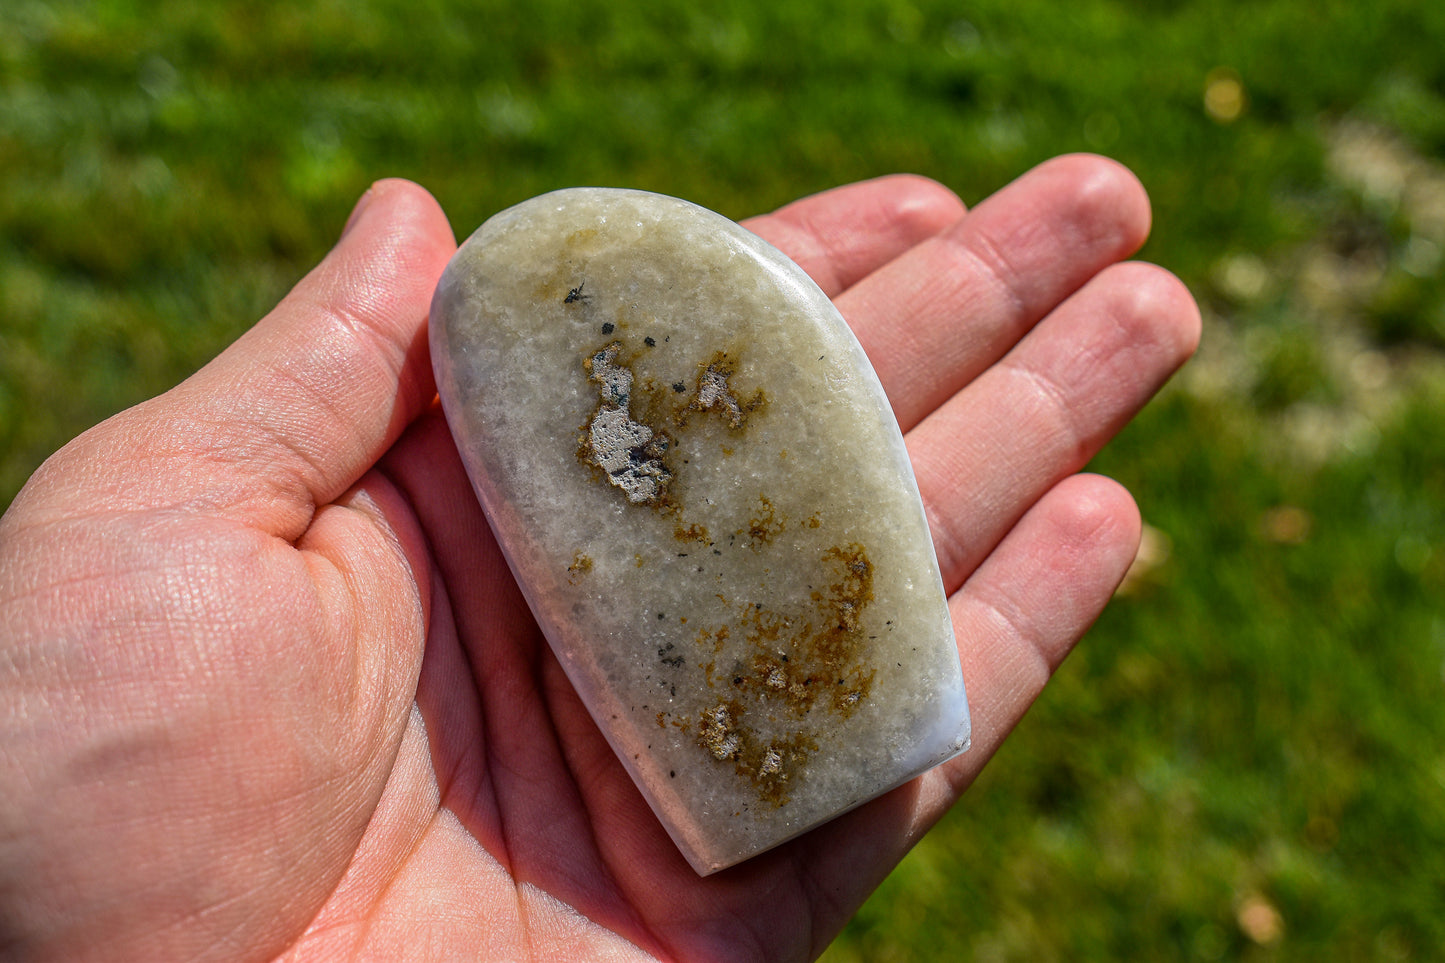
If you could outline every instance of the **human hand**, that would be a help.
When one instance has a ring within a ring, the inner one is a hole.
[[[21,960],[589,959],[638,958],[795,960],[816,956],[879,881],[967,787],[1110,596],[1136,551],[1139,517],[1126,491],[1102,477],[1075,474],[1195,348],[1199,315],[1183,286],[1155,266],[1116,263],[1143,242],[1150,216],[1142,189],[1128,172],[1099,158],[1065,157],[1043,165],[968,212],[940,185],[907,176],[855,184],[799,201],[746,225],[793,256],[835,300],[872,359],[906,434],[948,592],[973,713],[973,749],[941,768],[784,846],[710,878],[698,878],[680,857],[577,699],[537,629],[476,504],[435,401],[424,323],[432,288],[455,244],[442,211],[415,185],[384,181],[367,193],[334,251],[269,315],[191,380],[88,431],[47,461],[0,522],[0,951]]]

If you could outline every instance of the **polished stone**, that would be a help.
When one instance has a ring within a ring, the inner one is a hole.
[[[956,644],[923,509],[901,435],[871,365],[827,296],[790,259],[731,221],[688,202],[644,192],[587,188],[544,194],[494,216],[461,247],[438,285],[431,316],[431,347],[443,407],[478,496],[537,620],[594,719],[680,849],[698,873],[710,873],[761,852],[897,786],[968,747],[969,719]]]

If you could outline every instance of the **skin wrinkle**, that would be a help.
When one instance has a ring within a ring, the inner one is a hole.
[[[834,297],[957,221],[964,211],[962,204],[952,192],[933,180],[915,175],[887,175],[874,180],[832,189],[788,205],[771,214],[750,219],[741,223],[778,248],[788,251],[830,297]],[[846,223],[828,227],[836,219],[820,211],[809,213],[822,197],[861,195],[872,208],[871,213],[861,212]],[[872,237],[871,243],[876,246],[882,239],[885,250],[881,259],[876,251],[858,249],[859,222],[877,221],[887,238]],[[876,188],[885,188],[887,197],[873,197]],[[804,246],[794,249],[800,239]]]
[[[145,560],[127,559],[126,572],[130,574],[152,572],[167,586],[182,585],[187,587],[180,593],[152,590],[132,601],[150,615],[135,611],[127,621],[128,626],[152,626],[155,630],[154,643],[163,643],[169,653],[180,630],[214,626],[216,611],[201,588],[193,584],[198,581],[198,574],[215,569],[213,564],[198,562],[193,556],[159,562],[148,568],[141,564]],[[69,571],[58,577],[51,572],[44,581],[34,580],[10,598],[15,603],[31,600],[34,607],[50,599],[70,613],[72,621],[79,618],[92,623],[96,617],[70,603],[79,590],[94,584],[105,584],[116,578],[117,572],[111,567],[98,573]],[[112,519],[127,522],[138,513],[107,513]],[[186,650],[192,657],[204,652],[204,645],[187,645]],[[175,606],[178,601],[192,601],[184,618]],[[107,647],[98,651],[92,646],[67,651],[110,652]],[[147,530],[165,532],[166,526],[146,525]],[[153,646],[129,649],[130,653],[150,651]],[[247,621],[234,616],[229,624],[242,625]],[[91,628],[109,633],[108,626],[97,624]],[[97,527],[114,528],[89,524],[83,529],[87,533]],[[143,513],[138,520],[147,521],[150,513]],[[114,657],[120,657],[124,652],[111,652]],[[52,537],[67,538],[64,533]]]
[[[491,810],[495,815],[498,827],[497,840],[503,852],[492,854],[511,878],[513,903],[517,911],[519,934],[524,944],[524,959],[535,959],[526,925],[527,912],[521,887],[523,882],[515,871],[516,865],[511,849],[511,833],[508,828],[510,820],[507,806],[503,798],[506,791],[496,774],[510,773],[516,778],[522,778],[520,771],[498,752],[495,740],[486,739],[484,750],[488,762],[487,771],[491,776],[486,783],[493,802]],[[485,731],[496,731],[497,720],[492,717],[483,679],[478,678],[477,684]],[[529,666],[528,677],[535,679],[535,666]],[[556,735],[553,729],[550,740],[555,741]]]
[[[444,583],[439,580],[441,571],[433,546],[422,521],[411,507],[414,501],[403,480],[394,473],[387,460],[383,460],[369,471],[398,497],[387,500],[390,511],[407,511],[406,526],[411,529],[422,564],[420,573],[398,537],[398,545],[414,575],[425,573],[429,591],[417,593],[423,636],[422,640],[423,652],[435,645],[434,634],[445,628],[449,634],[455,634],[458,618]],[[445,806],[466,758],[459,753],[453,756],[445,773],[437,773],[432,765],[438,792],[438,807]],[[470,677],[479,678],[467,647],[457,644],[456,649]],[[477,727],[485,744],[486,733],[478,705]],[[446,617],[440,624],[435,620],[434,606],[442,606]],[[419,724],[425,728],[425,718],[414,699],[413,705]],[[377,505],[377,515],[390,519],[382,507]],[[480,784],[475,791],[484,791],[487,787]]]
[[[943,809],[937,807],[931,812],[923,806],[922,783],[915,781],[896,788],[877,800],[842,816],[841,832],[865,849],[863,858],[848,859],[841,869],[836,846],[804,836],[799,855],[791,857],[799,866],[799,886],[815,912],[810,919],[810,931],[815,953],[820,953],[846,924],[851,912],[849,908],[872,892],[888,873],[866,857],[908,852],[923,834],[942,814]],[[886,807],[899,812],[906,823],[889,837],[858,832],[852,827],[863,821],[865,810]],[[823,873],[833,873],[836,878],[831,886],[824,881]],[[812,870],[804,872],[805,860],[811,861]]]
[[[484,666],[478,664],[470,647],[462,644],[462,649],[473,672],[478,694],[478,709],[482,713],[483,732],[505,732],[504,723],[511,720],[496,718],[495,697],[504,681],[499,675],[490,675]],[[508,677],[505,681],[509,702],[523,703],[527,693],[534,691],[542,654],[540,646],[533,646],[522,663],[515,648],[498,655],[520,664],[506,667]],[[487,738],[486,743],[489,761],[496,763],[498,772],[513,772],[520,777],[520,771],[509,762],[496,756],[495,738]],[[468,620],[464,612],[459,612],[453,607],[453,617],[459,631],[465,634]],[[492,792],[497,805],[497,816],[501,819],[502,790],[493,778]],[[524,672],[524,680],[512,678],[518,667]],[[549,732],[554,748],[556,733],[549,726]],[[491,634],[483,630],[479,637],[486,638]],[[521,684],[528,680],[532,682],[532,686]],[[509,859],[506,864],[510,870],[511,864]]]
[[[700,931],[707,930],[707,935],[703,938],[709,947],[719,947],[727,953],[726,958],[732,963],[767,960],[766,948],[776,943],[776,939],[757,932],[753,922],[745,919],[736,911],[728,907],[726,919],[713,916],[710,925],[699,926],[697,921],[688,918],[680,923],[675,919],[669,920],[669,930],[675,931],[671,938],[663,934],[655,924],[647,924],[645,930],[664,951],[663,960],[684,960],[697,955],[679,953],[679,946],[697,946]],[[720,958],[715,951],[702,953],[702,958]]]
[[[901,431],[908,433],[920,420],[916,404],[905,403],[900,386],[907,385],[926,392],[930,398],[947,393],[947,386],[939,384],[930,370],[929,360],[936,353],[927,332],[913,325],[897,325],[881,331],[870,331],[869,318],[878,312],[871,302],[872,291],[860,285],[850,289],[839,300],[839,307],[864,348],[882,383]],[[911,296],[919,313],[935,313],[939,305],[948,305],[950,315],[957,308],[964,317],[969,314],[969,305],[952,300],[953,292],[931,293],[936,282],[930,279],[917,285]],[[950,340],[956,346],[971,346],[976,340],[970,326],[960,328]],[[948,271],[938,271],[938,277],[947,276]],[[932,242],[943,246],[941,237]]]
[[[255,527],[264,527],[256,517],[282,515],[295,508],[303,517],[291,522],[280,521],[273,527],[303,532],[314,508],[308,488],[283,484],[296,476],[270,471],[278,462],[265,456],[271,448],[254,437],[255,425],[242,432],[224,421],[197,417],[178,417],[161,437],[186,438],[184,445],[193,446],[189,455],[181,450],[146,446],[142,484],[117,479],[112,485],[121,498],[109,505],[121,512],[173,511],[178,514],[223,515]],[[178,463],[202,461],[204,470]],[[269,497],[254,490],[259,484],[273,494]],[[61,517],[74,518],[80,510],[67,510]],[[251,471],[236,471],[235,464],[253,466]],[[162,492],[170,497],[162,501]]]
[[[300,463],[300,470],[290,466],[281,466],[295,474],[306,490],[312,510],[336,497],[335,489],[342,487],[342,479],[333,480],[323,460],[334,456],[334,451],[328,451],[320,438],[307,434],[297,435],[287,430],[293,413],[320,411],[327,413],[332,424],[352,425],[346,440],[331,447],[344,451],[356,448],[364,436],[349,413],[328,399],[324,388],[285,368],[270,371],[267,384],[256,386],[260,397],[287,399],[287,408],[280,411],[271,406],[248,408],[252,418],[244,423],[244,431],[265,433],[255,441],[259,449],[272,448],[290,455]],[[265,417],[273,413],[280,417]],[[304,397],[293,397],[293,392]]]
[[[255,890],[242,889],[214,902],[205,904],[157,929],[154,935],[161,936],[223,914],[232,906],[254,898]],[[243,915],[232,922],[228,930],[218,933],[197,951],[225,948],[225,956],[234,956],[237,949],[245,945],[247,936],[257,928],[258,921],[252,915]]]
[[[179,917],[172,919],[164,926],[152,931],[150,938],[153,943],[157,934],[178,930],[189,923],[215,916],[228,907],[254,895],[258,888],[262,883],[258,881],[256,886],[218,901],[209,902]],[[254,917],[248,917],[231,926],[233,932],[245,931],[254,929]],[[158,895],[163,896],[172,889],[169,881],[155,883],[152,888]],[[187,832],[193,832],[201,827],[185,827]],[[305,861],[299,861],[293,865],[300,866],[305,865]],[[317,898],[322,895],[318,891]]]
[[[69,522],[81,517],[102,517],[108,514],[141,514],[154,510],[170,510],[187,514],[205,514],[214,504],[203,491],[189,491],[161,501],[157,496],[162,483],[174,489],[176,480],[201,474],[184,462],[196,460],[181,447],[162,447],[165,440],[185,436],[185,427],[206,423],[175,415],[170,419],[182,427],[175,430],[142,429],[136,424],[149,414],[149,402],[118,415],[114,421],[97,426],[53,455],[40,470],[48,483],[52,478],[57,491],[32,494],[39,486],[27,486],[15,500],[22,510],[6,514],[2,532],[18,522],[10,521],[29,514],[29,525]],[[81,455],[82,448],[94,443],[105,449],[99,470],[85,470],[73,464]],[[140,471],[125,477],[114,469],[116,461],[131,457],[140,462]],[[237,456],[233,453],[223,460],[233,462]],[[97,507],[77,503],[77,497]],[[196,432],[198,437],[207,437],[205,432]],[[200,456],[210,457],[208,448]],[[227,475],[235,482],[234,471]]]
[[[353,852],[353,856],[335,870],[332,880],[316,894],[317,910],[312,919],[299,924],[297,937],[277,954],[283,956],[297,946],[311,931],[311,925],[319,915],[325,912],[331,897],[343,886],[355,857]],[[324,861],[331,847],[325,844],[329,841],[317,838],[309,849],[303,850],[291,861],[297,866],[313,865]],[[353,841],[359,853],[361,841],[371,826],[371,818],[375,816],[374,808],[369,818],[348,835],[353,837]],[[369,794],[357,793],[358,798],[369,798]],[[319,856],[319,859],[310,859],[312,855]],[[320,792],[323,787],[318,786],[316,791]],[[347,820],[354,825],[356,820]],[[327,821],[334,823],[335,819]]]
[[[1007,530],[1006,504],[990,501],[981,506],[980,516],[998,520],[1003,530],[991,538],[979,528],[976,519],[959,517],[954,513],[937,512],[933,506],[950,504],[950,495],[959,489],[962,465],[982,464],[983,458],[965,452],[968,456],[941,467],[938,471],[917,470],[916,475],[946,592],[950,595],[960,587]],[[936,440],[932,437],[925,438],[920,427],[908,436],[910,456],[914,456],[917,449],[932,449]],[[1013,488],[1001,493],[987,490],[971,490],[970,496],[979,501],[1004,495],[1007,500],[1017,494]],[[920,458],[914,464],[924,464]]]
[[[511,857],[507,849],[507,838],[501,822],[501,806],[495,779],[491,777],[492,767],[482,768],[483,775],[472,789],[472,797],[466,804],[468,812],[491,812],[499,824],[495,843],[503,848],[501,854],[489,854],[504,867],[511,867]],[[495,762],[496,758],[484,701],[480,696],[483,682],[471,648],[461,643],[459,635],[454,645],[469,677],[476,680],[477,699],[469,702],[474,708],[479,741],[489,762]],[[443,605],[446,612],[445,622],[438,624],[431,615],[427,620],[428,632],[427,647],[436,644],[431,634],[446,626],[452,634],[458,633],[466,620],[453,603],[444,582],[432,591],[430,605]],[[420,503],[407,477],[395,474],[385,459],[376,469],[402,493],[407,505]],[[439,786],[439,807],[448,808],[459,773],[465,763],[465,755],[456,752],[444,786]],[[443,579],[443,568],[436,560],[435,550],[423,519],[414,516],[418,535],[431,565],[432,579]],[[475,800],[484,796],[492,800],[489,808]]]
[[[969,598],[964,608],[968,612],[967,623],[977,623],[979,614],[1000,626],[999,637],[988,644],[995,650],[993,659],[1002,658],[1001,663],[990,669],[1007,669],[1006,672],[990,671],[993,681],[1006,684],[1002,691],[994,689],[1000,704],[1016,703],[1026,708],[1038,695],[1048,680],[1049,664],[1042,650],[1024,629],[1008,624],[1003,608]],[[985,750],[1001,743],[1022,713],[1021,708],[1014,718],[994,719],[994,712],[980,712],[975,718],[974,745]],[[977,660],[992,661],[980,653],[970,653],[965,660],[965,679],[972,682],[970,662]],[[977,775],[968,759],[959,764],[967,776],[960,790],[965,789]]]
[[[398,344],[379,330],[380,324],[368,315],[368,311],[352,309],[343,304],[318,305],[330,328],[343,330],[347,336],[346,340],[358,350],[341,352],[338,356],[348,359],[359,359],[379,363],[383,373],[397,386],[396,394],[416,396],[421,394],[421,382],[430,379],[418,377],[407,365],[411,346]],[[377,306],[365,305],[372,310],[381,313]],[[412,382],[408,391],[408,381]]]
[[[358,929],[352,942],[354,947],[360,947],[383,918],[382,910],[391,894],[404,877],[403,869],[409,866],[417,857],[428,837],[434,832],[439,830],[442,808],[439,794],[437,801],[425,823],[407,844],[407,848],[394,862],[395,869],[359,914],[360,926],[353,921],[348,925]],[[425,722],[419,710],[414,710],[408,724],[408,731],[413,724],[422,728],[421,740],[426,743]],[[366,852],[359,848],[352,862],[344,873],[340,885],[344,884],[357,860]],[[371,832],[373,823],[381,811],[379,806],[374,812],[365,832]],[[343,924],[339,921],[324,930],[341,929]],[[303,932],[303,938],[313,932],[309,925]],[[324,904],[319,912],[323,914],[327,908]],[[402,747],[407,741],[403,735]]]
[[[1069,391],[1060,381],[1045,370],[1005,358],[995,365],[995,369],[1023,383],[1026,395],[1038,401],[1040,405],[1030,405],[1029,410],[1033,412],[1041,411],[1052,427],[1048,432],[1050,453],[1044,460],[1063,467],[1057,474],[1070,474],[1087,462],[1093,447],[1093,439],[1084,434],[1080,414],[1072,400],[1078,393]]]
[[[270,448],[288,453],[300,465],[287,465],[277,459],[272,462],[305,491],[307,522],[308,527],[317,509],[338,495],[353,480],[342,477],[333,477],[324,464],[326,459],[335,457],[335,451],[327,448],[319,438],[296,434],[288,428],[287,412],[283,410],[281,418],[254,418],[244,424],[245,431],[263,433],[255,442],[258,449]],[[300,411],[319,409],[329,412],[333,424],[356,425],[355,419],[326,398],[325,389],[286,369],[273,369],[269,377],[280,383],[257,386],[263,396],[289,399],[293,410]],[[359,428],[352,427],[347,442],[334,446],[340,450],[349,451],[364,447],[365,435]],[[262,472],[257,480],[281,494],[293,485],[277,485],[277,471]],[[298,403],[283,387],[287,385],[306,396],[305,403]]]
[[[599,820],[590,796],[583,789],[587,782],[584,776],[579,774],[577,763],[566,750],[557,729],[555,712],[552,708],[559,699],[576,699],[575,695],[560,666],[554,658],[545,663],[556,667],[555,676],[560,677],[560,684],[547,684],[544,671],[542,687],[544,700],[548,708],[547,717],[551,725],[557,753],[563,761],[574,793],[586,813],[585,823],[591,850],[596,855],[595,864],[606,872],[606,880],[591,880],[593,884],[605,883],[604,888],[622,889],[626,874],[618,872],[615,855],[610,848],[603,845],[598,833]],[[627,906],[624,913],[630,923],[656,938],[656,932],[645,915]],[[616,764],[615,760],[603,756],[598,758],[599,774],[592,780],[599,783],[605,778],[604,772]],[[615,913],[622,907],[611,905],[608,909]],[[667,946],[665,941],[659,940],[659,945]]]
[[[1030,306],[1018,289],[1019,273],[988,231],[974,229],[964,236],[963,232],[949,232],[940,236],[940,243],[967,262],[976,265],[979,270],[974,272],[962,272],[962,277],[957,283],[957,291],[973,289],[981,277],[989,283],[990,291],[986,294],[972,294],[979,301],[1007,304],[1002,310],[995,308],[992,313],[998,318],[997,328],[1009,333],[1030,324],[1032,319],[1038,312]]]
[[[174,416],[164,432],[152,432],[155,437],[143,446],[148,484],[133,511],[166,510],[195,515],[216,514],[241,519],[276,516],[275,529],[305,531],[314,508],[309,491],[292,475],[273,472],[280,464],[268,455],[269,450],[249,431],[239,431],[233,423],[196,413],[188,416]],[[118,491],[133,497],[138,490],[133,481],[114,483]],[[175,446],[160,447],[161,439],[186,439]],[[237,472],[236,464],[251,465],[251,472]],[[302,516],[291,522],[283,519],[287,513]],[[169,501],[162,501],[161,494],[176,491]],[[270,495],[255,490],[260,484]],[[199,468],[183,464],[201,462]]]
[[[343,554],[332,557],[322,545],[302,552],[326,560],[342,580],[348,603],[345,625],[337,630],[340,638],[355,638],[358,643],[349,647],[353,659],[351,692],[356,693],[376,688],[387,693],[397,688],[387,682],[394,668],[392,659],[371,660],[366,658],[366,644],[376,632],[365,634],[358,628],[368,622],[357,614],[368,607],[367,586],[359,579],[376,573],[373,567],[358,567],[351,556]],[[358,521],[366,533],[378,536],[383,543],[389,565],[412,573],[406,554],[390,529],[374,515],[356,507],[354,501],[346,505],[332,505],[322,509],[323,514],[339,511],[347,514],[336,523],[350,531]],[[421,603],[414,593],[407,593],[413,605],[396,607],[385,614],[382,637],[394,637],[402,634],[398,629],[405,629],[405,635],[416,638],[418,643],[424,640],[424,620],[421,613]],[[373,688],[366,685],[373,674],[381,683]],[[369,551],[366,561],[374,563],[380,558]],[[406,652],[419,648],[421,644],[412,644]]]
[[[925,497],[923,501],[926,521],[940,569],[943,574],[946,592],[955,591],[966,576],[962,576],[957,579],[958,584],[952,584],[954,580],[949,576],[960,567],[956,560],[964,557],[966,553],[961,536],[953,531],[951,524],[933,509],[934,501]]]
[[[810,215],[805,211],[800,211],[795,222],[805,235],[810,238],[814,249],[808,253],[809,259],[819,261],[830,266],[827,276],[828,285],[819,284],[825,291],[844,290],[848,286],[843,273],[842,267],[847,251],[844,240],[816,221],[816,217]]]
[[[1051,659],[1045,654],[1041,631],[1018,605],[1016,600],[998,589],[989,590],[985,584],[970,586],[970,601],[977,607],[982,609],[995,622],[1007,627],[1014,638],[1013,643],[1015,647],[1022,644],[1028,652],[1037,658],[1040,669],[1038,687],[1039,691],[1053,668]]]
[[[484,796],[490,798],[492,803],[491,810],[495,812],[498,806],[493,780],[486,774],[479,776],[468,792],[463,793],[459,788],[465,766],[466,756],[461,753],[454,753],[444,777],[438,774],[439,807],[457,810],[454,797],[459,794],[467,796],[466,808],[468,812],[486,811],[476,800]],[[481,746],[487,747],[489,740],[480,704],[472,702],[478,735],[477,740]],[[470,677],[475,678],[475,669],[470,660],[470,655],[464,646],[455,645]],[[450,610],[451,602],[445,594],[434,596]],[[448,612],[448,625],[455,625],[455,617]],[[509,864],[509,860],[501,859],[503,863]],[[485,753],[490,757],[490,752],[484,749]],[[429,638],[428,645],[433,644]]]
[[[819,878],[816,861],[810,864],[802,857],[811,851],[800,847],[788,855],[794,868],[793,877],[799,880],[802,897],[811,911],[806,915],[808,925],[801,941],[810,948],[811,956],[816,957],[824,951],[836,934],[822,929],[816,922],[821,919],[832,920],[846,919],[849,915],[847,906],[835,895],[833,887],[829,887]]]
[[[375,906],[369,907],[361,914],[349,914],[346,918],[330,923],[323,923],[322,919],[333,909],[332,901],[328,900],[319,907],[316,914],[301,927],[295,939],[278,954],[278,959],[295,958],[309,945],[319,941],[324,942],[326,937],[359,928],[364,931],[369,929]],[[333,896],[345,890],[359,859],[367,853],[362,844],[344,868],[333,892]],[[371,832],[378,811],[374,811],[367,825],[366,833]],[[353,940],[353,953],[357,941]]]

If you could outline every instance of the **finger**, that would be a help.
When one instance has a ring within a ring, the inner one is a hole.
[[[1135,505],[1124,488],[1101,476],[1081,475],[1067,478],[1047,494],[1022,519],[950,603],[964,674],[972,720],[972,744],[967,752],[917,780],[801,838],[795,861],[809,870],[820,911],[816,933],[824,943],[913,844],[947,811],[983,768],[1041,690],[1045,682],[1104,607],[1134,556],[1141,526]]]
[[[382,181],[365,194],[337,246],[272,312],[197,374],[168,393],[122,414],[84,436],[75,454],[104,468],[84,474],[105,492],[106,508],[142,508],[187,502],[294,539],[305,529],[315,508],[345,493],[435,395],[424,330],[432,289],[455,245],[445,215],[426,191],[405,181]]]
[[[879,375],[905,431],[998,359],[1044,315],[1101,269],[1135,251],[1147,236],[1150,218],[1147,196],[1135,176],[1115,162],[1092,156],[1069,156],[1046,162],[984,201],[954,226],[858,282],[838,298],[839,309],[852,326]]]
[[[459,687],[460,676],[431,680],[417,698],[428,714],[428,723],[439,735],[449,729],[440,713],[442,688],[467,691],[465,712],[454,706],[447,715],[471,728],[472,739],[436,741],[437,765],[444,778],[443,798],[489,851],[504,859],[503,827],[547,817],[548,809],[507,810],[507,805],[529,796],[511,791],[516,784],[546,784],[549,797],[562,800],[572,791],[547,719],[545,703],[537,697],[540,686],[537,653],[543,640],[478,504],[439,407],[433,406],[385,457],[379,468],[406,497],[426,534],[440,583],[466,590],[443,593],[447,611],[432,610],[457,641],[455,654],[446,656],[471,674],[474,681]],[[478,751],[492,758],[512,758],[515,764],[494,771],[474,764]],[[564,833],[545,835],[545,839],[566,838]]]
[[[1020,522],[950,602],[972,714],[972,749],[942,769],[950,798],[960,793],[978,774],[1112,596],[1137,552],[1141,525],[1138,510],[1127,490],[1108,478],[1088,474],[1069,477],[1049,492]]]
[[[1125,263],[1105,271],[1057,309],[1010,353],[910,432],[906,438],[946,586],[950,592],[964,580],[1034,501],[1061,479],[1080,469],[1147,401],[1196,348],[1200,329],[1199,312],[1185,287],[1169,273],[1146,263]]]
[[[747,228],[787,254],[806,271],[831,298],[922,241],[955,223],[964,213],[963,204],[951,191],[934,181],[914,175],[892,175],[836,188],[795,201],[773,212],[741,222]]]

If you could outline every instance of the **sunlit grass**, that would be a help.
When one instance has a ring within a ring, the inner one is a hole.
[[[600,183],[665,191],[741,217],[840,182],[905,169],[937,177],[972,204],[1046,156],[1078,149],[1114,154],[1139,172],[1155,202],[1155,236],[1144,254],[1179,272],[1203,303],[1208,327],[1200,359],[1095,464],[1134,490],[1153,533],[1150,557],[967,799],[891,878],[830,952],[831,960],[1243,958],[1431,958],[1445,938],[1445,449],[1445,5],[1433,3],[1002,2],[731,3],[251,3],[12,0],[0,7],[0,506],[48,452],[105,415],[175,384],[261,315],[330,246],[355,198],[378,176],[412,176],[438,195],[460,235],[505,205],[554,187]]]

